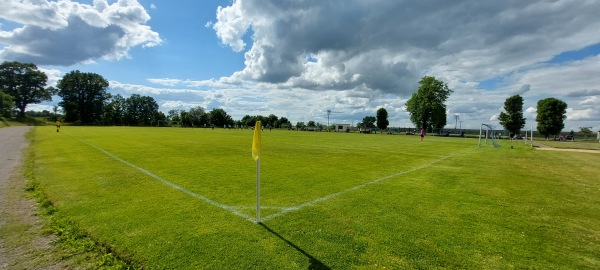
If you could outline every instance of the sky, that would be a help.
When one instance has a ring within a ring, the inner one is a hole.
[[[49,76],[48,86],[53,85],[67,73],[74,70],[97,73],[110,82],[109,93],[126,97],[136,94],[153,97],[163,112],[200,106],[209,111],[216,108],[222,108],[237,121],[245,115],[275,115],[288,118],[292,123],[313,121],[323,124],[345,123],[355,125],[366,116],[375,116],[378,108],[386,108],[392,127],[413,127],[404,104],[417,89],[422,76],[433,76],[447,83],[453,92],[447,102],[447,128],[479,129],[483,123],[501,128],[497,118],[507,97],[518,94],[523,97],[526,129],[535,128],[536,104],[541,99],[553,97],[568,103],[565,131],[589,127],[598,132],[600,127],[600,0],[521,0],[492,1],[470,0],[441,1],[421,0],[329,0],[227,0],[138,0],[96,1],[1,0],[0,5],[0,61],[32,62]],[[56,95],[51,102],[29,105],[28,110],[49,110],[61,100]]]

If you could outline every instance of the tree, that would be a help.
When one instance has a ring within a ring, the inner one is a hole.
[[[8,118],[12,117],[13,111],[13,109],[15,106],[14,100],[12,96],[3,92],[4,91],[0,90],[0,116],[8,117]]]
[[[591,127],[580,127],[580,132],[584,134],[584,138],[587,139],[587,136],[591,136],[593,133],[591,129],[593,128]]]
[[[415,124],[416,127],[431,131],[435,128],[443,128],[446,124],[446,107],[445,102],[449,96],[453,91],[448,88],[447,84],[442,81],[438,80],[431,76],[424,76],[419,82],[420,86],[418,89],[406,103],[406,109],[410,114],[411,121]]]
[[[37,66],[31,63],[9,62],[5,61],[0,66],[0,88],[3,89],[5,93],[13,97],[16,108],[19,110],[19,116],[21,117],[25,116],[25,110],[28,104],[34,104],[52,100],[52,95],[56,93],[54,88],[44,88],[47,82],[47,75],[43,72],[38,70]]]
[[[125,125],[126,99],[119,94],[115,95],[117,96],[113,96],[111,100],[106,107],[105,112],[105,123],[112,125]]]
[[[220,127],[228,125],[233,125],[234,123],[233,119],[222,109],[214,109],[208,113],[209,115],[209,121],[213,124],[218,127]]]
[[[78,71],[72,71],[64,76],[56,85],[59,89],[58,94],[63,100],[58,104],[62,107],[65,114],[66,121],[79,121],[84,124],[90,124],[99,122],[104,114],[105,107],[111,96],[107,91],[109,85],[108,81],[98,74],[92,73],[84,73]]]
[[[537,106],[537,114],[536,118],[537,124],[537,129],[539,133],[544,135],[547,140],[550,135],[556,135],[560,133],[564,127],[564,121],[566,118],[566,112],[567,104],[560,100],[553,98],[546,98],[538,101]]]
[[[256,117],[251,116],[249,115],[245,115],[241,120],[241,124],[247,127],[250,127],[255,126],[256,121]]]
[[[515,95],[506,99],[504,103],[504,110],[507,112],[501,112],[499,116],[499,120],[501,125],[507,130],[508,130],[511,136],[520,133],[521,128],[525,127],[525,118],[523,118],[523,98],[519,95]]]
[[[377,126],[381,131],[381,133],[388,127],[389,123],[388,119],[388,115],[387,111],[383,108],[381,108],[377,110],[376,114],[377,120],[376,119]]]
[[[362,121],[362,122],[357,124],[357,127],[362,128],[375,128],[376,117],[372,116],[365,116]]]
[[[193,125],[193,126],[200,127],[209,124],[209,119],[208,121],[209,116],[201,106],[195,106],[197,107],[193,107],[189,110],[189,114],[190,120]]]
[[[276,126],[280,128],[283,127],[290,127],[291,125],[290,121],[285,117],[281,117],[278,121],[277,125]]]
[[[125,100],[125,117],[126,121],[129,125],[142,126],[150,126],[157,121],[158,111],[159,106],[153,98],[148,96],[142,96],[138,94],[134,94]]]
[[[183,127],[192,126],[192,122],[188,112],[184,110],[182,110],[180,111],[180,115],[181,127]]]
[[[276,115],[272,114],[270,114],[267,118],[267,122],[263,124],[267,125],[265,126],[277,127],[279,119]]]

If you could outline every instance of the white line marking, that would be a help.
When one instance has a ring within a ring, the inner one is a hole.
[[[238,211],[235,207],[231,207],[227,205],[219,203],[201,195],[195,193],[175,184],[156,175],[147,170],[133,164],[122,159],[103,149],[99,147],[71,136],[72,137],[104,153],[110,157],[127,165],[138,170],[167,185],[173,188],[181,191],[191,196],[199,199],[214,206],[224,209],[233,213],[247,220],[255,223],[256,219]]]
[[[356,190],[364,188],[390,178],[393,178],[401,175],[406,174],[422,169],[432,166],[432,165],[452,157],[457,155],[460,153],[456,153],[442,158],[421,166],[413,168],[409,170],[382,177],[374,180],[351,188],[316,199],[312,201],[308,202],[292,207],[285,209],[280,212],[262,218],[263,221],[267,221],[276,217],[286,214],[290,212],[297,211],[305,207],[310,206],[350,192]]]
[[[261,209],[282,209],[280,212],[261,218],[263,222],[303,208],[309,206],[313,205],[350,192],[356,190],[375,184],[384,180],[406,174],[429,167],[437,163],[457,155],[460,153],[456,153],[439,159],[424,165],[390,175],[379,178],[374,180],[351,188],[316,199],[312,201],[301,204],[291,207],[263,206]],[[223,204],[217,202],[195,193],[162,178],[144,169],[126,161],[99,147],[69,135],[71,137],[94,148],[95,148],[112,158],[140,171],[171,187],[181,191],[191,196],[199,199],[214,206],[218,207],[231,212],[251,222],[256,223],[257,219],[238,211],[238,209],[243,209],[252,208],[255,206],[230,206]]]

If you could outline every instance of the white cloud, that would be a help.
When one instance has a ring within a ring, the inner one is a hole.
[[[302,89],[337,93],[360,92],[365,100],[353,100],[358,108],[374,102],[383,102],[387,94],[404,101],[418,88],[417,82],[424,75],[433,75],[445,81],[455,91],[448,101],[448,111],[461,113],[461,117],[472,126],[496,120],[505,99],[516,94],[524,96],[526,108],[535,108],[538,100],[551,96],[565,100],[574,111],[569,119],[584,119],[577,115],[589,101],[583,102],[574,95],[597,95],[599,90],[588,87],[600,85],[600,78],[596,74],[600,67],[600,56],[592,56],[581,60],[558,64],[548,63],[555,55],[600,43],[600,22],[597,18],[600,2],[571,0],[547,1],[496,2],[469,0],[436,3],[432,5],[423,2],[387,1],[364,2],[359,0],[282,2],[275,0],[232,1],[231,5],[217,9],[217,21],[212,25],[222,43],[239,52],[245,51],[245,68],[231,75],[217,80],[224,85],[241,85],[258,82],[272,84],[281,89]],[[478,83],[492,78],[501,78],[499,86],[491,90],[479,89]],[[535,109],[525,114],[529,125],[535,125]],[[403,102],[390,106],[391,111],[402,111]],[[244,37],[248,32],[252,34],[252,44],[244,44]],[[329,107],[336,105],[335,101],[329,100]],[[578,124],[569,122],[566,126]]]
[[[148,79],[149,82],[156,84],[167,86],[173,86],[177,85],[181,83],[181,80],[177,79],[162,78],[160,79]]]
[[[598,117],[600,114],[596,110],[589,108],[590,109],[576,110],[571,108],[567,108],[567,110],[566,115],[568,120],[572,120],[576,121],[581,120],[592,120],[596,121],[600,120],[600,117]]]
[[[406,95],[412,92],[423,72],[463,82],[484,80],[501,74],[508,74],[547,60],[560,53],[600,42],[600,23],[594,11],[600,8],[600,4],[596,2],[557,1],[552,3],[545,1],[508,2],[462,1],[432,5],[419,2],[379,1],[367,3],[361,0],[292,2],[247,0],[233,2],[230,6],[218,8],[217,21],[213,27],[221,41],[236,51],[245,50],[244,35],[248,30],[253,32],[253,44],[245,54],[245,69],[233,75],[236,79],[277,83],[287,82],[295,86],[313,89],[351,89],[363,84],[371,89]],[[304,62],[306,54],[317,62]],[[561,24],[549,23],[561,20]]]
[[[39,70],[45,73],[47,76],[48,77],[47,86],[56,86],[57,82],[64,76],[64,72],[61,71],[56,69],[50,69],[39,67]]]
[[[117,60],[128,56],[129,50],[137,46],[150,47],[159,45],[163,42],[158,33],[153,31],[146,23],[150,17],[144,8],[135,0],[119,0],[111,4],[104,0],[95,0],[93,5],[84,4],[67,0],[58,1],[38,0],[34,4],[25,0],[5,0],[0,3],[0,18],[22,24],[22,26],[11,30],[0,32],[0,44],[5,44],[4,48],[0,48],[0,59],[7,59],[25,62],[33,62],[39,65],[71,65],[101,58]]]

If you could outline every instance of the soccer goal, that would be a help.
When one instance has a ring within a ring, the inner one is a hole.
[[[480,128],[478,147],[481,146],[481,140],[482,136],[485,136],[484,142],[487,146],[488,142],[488,138],[491,138],[492,143],[495,148],[497,148],[502,147],[498,143],[496,139],[496,134],[495,134],[493,126],[486,124],[482,124]],[[485,130],[485,135],[484,133]]]

